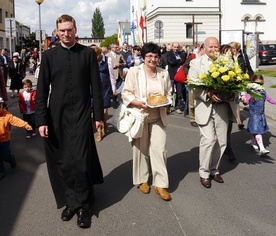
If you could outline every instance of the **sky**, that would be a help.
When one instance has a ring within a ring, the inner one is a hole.
[[[58,17],[63,14],[67,14],[73,16],[77,24],[77,35],[80,37],[91,37],[91,21],[96,7],[99,7],[103,18],[105,30],[105,36],[110,36],[117,32],[118,26],[119,28],[118,22],[123,22],[130,21],[130,9],[129,7],[130,1],[128,0],[61,0],[45,0],[41,5],[41,30],[45,30],[47,35],[50,36],[55,28],[55,22]],[[39,7],[35,0],[15,0],[15,17],[17,21],[31,28],[31,32],[34,32],[39,29]]]

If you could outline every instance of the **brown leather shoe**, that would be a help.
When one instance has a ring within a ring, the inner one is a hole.
[[[148,183],[143,183],[138,186],[138,187],[142,193],[147,194],[150,192],[150,187]]]
[[[166,189],[158,187],[155,187],[155,193],[159,195],[160,195],[161,198],[166,201],[170,201],[171,200],[171,196],[170,195],[167,191]]]
[[[208,178],[204,178],[200,177],[200,181],[203,186],[207,188],[211,188],[211,180]]]
[[[217,174],[211,177],[215,180],[213,181],[215,181],[219,183],[224,183],[224,181],[220,174]]]

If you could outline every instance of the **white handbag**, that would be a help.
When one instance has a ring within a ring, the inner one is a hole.
[[[126,107],[123,103],[120,106],[120,111],[117,126],[118,131],[121,133],[125,134],[129,138],[129,142],[133,141],[131,140],[133,139],[142,137],[144,124],[147,114],[146,114],[142,111],[138,110],[134,108],[130,108]]]
[[[117,120],[117,128],[119,132],[125,134],[128,138],[128,139],[130,143],[133,139],[142,137],[145,120],[145,119],[148,115],[148,113],[145,113],[143,109],[128,107],[124,104],[122,104],[116,109],[120,109],[117,114],[117,117],[119,113],[119,116]],[[141,99],[142,95],[142,83],[141,83],[139,87],[140,97]],[[140,78],[139,82],[142,82],[142,78]]]

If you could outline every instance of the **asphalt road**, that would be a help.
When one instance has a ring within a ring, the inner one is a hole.
[[[259,157],[249,145],[250,134],[245,130],[239,130],[235,124],[232,135],[232,145],[238,159],[235,164],[231,164],[224,155],[221,165],[221,173],[225,181],[224,185],[214,182],[211,189],[204,188],[199,182],[198,167],[198,155],[199,133],[198,128],[191,127],[188,119],[180,115],[169,115],[169,123],[167,141],[168,168],[172,201],[168,202],[163,201],[154,191],[147,195],[141,193],[132,183],[132,173],[131,148],[125,136],[118,133],[110,126],[108,135],[97,145],[104,173],[104,184],[95,187],[96,197],[92,220],[92,225],[90,229],[81,229],[76,226],[76,216],[69,222],[62,222],[60,218],[61,210],[56,207],[48,178],[43,149],[42,139],[37,136],[29,140],[25,140],[25,130],[12,127],[12,150],[18,160],[18,167],[12,171],[7,164],[7,175],[0,183],[0,236],[69,236],[73,235],[116,236],[166,236],[210,236],[214,235],[233,236],[274,236],[276,231],[276,206],[275,202],[276,188],[275,156],[276,150],[276,122],[268,119],[270,130],[264,137],[264,142],[271,152],[271,156]],[[17,105],[15,102],[10,108],[11,112],[19,116]],[[245,109],[241,114],[247,124],[248,113]],[[115,111],[110,108],[110,115]]]
[[[259,65],[258,69],[261,70],[276,70],[276,63],[271,63],[267,64]]]

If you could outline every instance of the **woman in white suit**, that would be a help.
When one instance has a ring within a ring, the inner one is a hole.
[[[169,183],[167,169],[166,165],[167,159],[165,146],[166,142],[166,129],[167,123],[166,110],[166,106],[153,108],[149,108],[146,103],[146,99],[153,94],[159,94],[167,96],[168,99],[171,99],[171,85],[169,76],[167,71],[157,67],[161,55],[159,46],[154,43],[145,43],[141,50],[141,55],[144,61],[144,64],[130,68],[126,77],[124,87],[122,91],[122,98],[125,105],[131,107],[144,110],[148,114],[144,128],[142,138],[132,139],[133,157],[133,184],[138,186],[141,192],[146,194],[150,192],[149,179],[151,168],[152,176],[152,185],[155,186],[155,192],[165,201],[171,200],[171,196],[166,189],[169,187]]]

